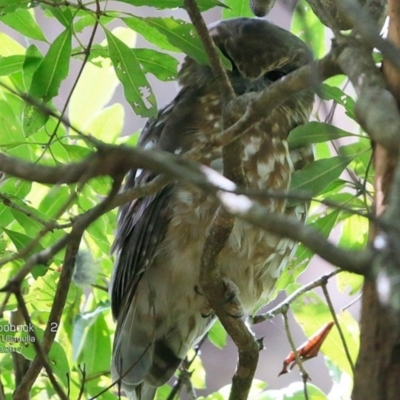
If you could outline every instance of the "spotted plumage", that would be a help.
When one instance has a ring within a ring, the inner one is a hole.
[[[190,348],[206,333],[214,319],[206,299],[198,289],[200,258],[206,235],[218,205],[215,200],[189,184],[177,183],[168,186],[156,194],[134,201],[121,207],[115,244],[116,261],[110,288],[113,315],[117,322],[112,365],[113,378],[120,380],[121,386],[131,399],[152,400],[157,387],[168,381]],[[312,56],[304,44],[293,35],[263,20],[242,18],[217,23],[210,28],[213,40],[232,64],[232,70],[227,73],[237,95],[260,91],[279,78],[309,62]],[[210,67],[186,58],[179,74],[180,91],[172,102],[159,112],[158,116],[147,123],[140,137],[139,145],[180,154],[208,142],[208,138],[221,130],[221,98]],[[313,101],[313,93],[303,92],[291,97],[264,116],[240,139],[243,146],[243,165],[248,187],[255,189],[287,190],[292,172],[308,163],[312,158],[311,149],[305,148],[289,152],[287,138],[289,131],[308,120]],[[287,239],[279,238],[237,219],[227,244],[220,254],[220,269],[222,275],[235,283],[239,290],[239,297],[246,313],[251,313],[256,306],[266,302],[275,282],[294,250],[295,244]],[[285,213],[304,221],[306,210],[305,203],[289,209],[284,199],[266,199],[261,202],[270,212]],[[154,179],[152,171],[134,170],[129,173],[126,180],[126,189]],[[217,170],[221,169],[221,149],[214,149],[213,153],[205,154],[205,163]]]

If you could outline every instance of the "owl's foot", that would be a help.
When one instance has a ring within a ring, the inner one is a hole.
[[[220,304],[226,313],[233,318],[243,318],[244,314],[239,298],[239,290],[237,286],[230,280],[226,278],[220,278],[223,286],[223,299]],[[201,314],[204,319],[212,315],[214,312],[208,301],[201,310]],[[205,295],[197,285],[194,287],[195,293],[201,296]]]
[[[221,305],[226,313],[233,318],[243,318],[244,314],[241,303],[239,297],[239,290],[237,286],[230,280],[226,278],[221,278],[222,283],[224,292],[224,299]]]

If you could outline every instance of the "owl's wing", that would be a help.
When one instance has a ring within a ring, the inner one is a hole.
[[[163,240],[169,224],[168,205],[174,185],[169,185],[161,191],[153,195],[137,199],[120,207],[117,232],[113,248],[116,254],[116,260],[110,285],[113,315],[115,319],[127,312],[142,274],[151,263],[159,243]],[[138,145],[146,149],[159,149],[171,152],[179,152],[186,147],[190,141],[190,134],[198,130],[198,120],[196,116],[197,95],[194,91],[186,89],[181,91],[173,102],[160,111],[157,118],[148,121],[141,134]],[[151,181],[157,176],[151,171],[137,169],[129,171],[124,188],[129,189]]]

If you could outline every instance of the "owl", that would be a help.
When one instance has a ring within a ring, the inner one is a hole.
[[[156,194],[135,200],[120,209],[114,249],[116,260],[110,284],[112,312],[117,324],[113,348],[112,375],[130,399],[153,400],[157,387],[169,380],[185,357],[189,349],[204,336],[215,320],[206,298],[199,289],[200,260],[205,239],[218,206],[218,201],[190,183],[178,182],[169,185]],[[209,30],[216,45],[233,66],[227,73],[237,96],[261,91],[277,80],[311,61],[312,55],[304,43],[292,34],[262,19],[240,18],[213,23]],[[145,149],[155,149],[180,154],[204,145],[211,136],[221,131],[222,100],[211,68],[187,57],[183,63],[178,76],[178,82],[181,88],[173,101],[159,112],[157,117],[148,121],[140,136],[139,145]],[[312,149],[307,147],[290,151],[287,142],[289,131],[308,120],[315,96],[309,91],[303,91],[291,97],[268,112],[239,139],[242,146],[242,164],[248,188],[284,191],[288,189],[293,172],[303,167],[312,160]],[[276,280],[294,252],[296,244],[288,239],[278,237],[237,219],[226,245],[220,254],[219,265],[221,276],[228,279],[237,286],[244,313],[251,314],[257,305],[266,303]],[[307,209],[306,203],[290,208],[284,199],[265,199],[260,202],[271,212],[289,215],[304,222]],[[127,189],[151,181],[156,175],[151,171],[138,169],[128,172],[125,185]],[[221,172],[221,148],[203,156],[204,165]],[[236,111],[238,118],[245,113],[244,109]]]

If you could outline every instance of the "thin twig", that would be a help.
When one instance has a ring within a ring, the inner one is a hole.
[[[35,349],[36,353],[36,357],[40,359],[42,365],[45,369],[48,375],[49,379],[53,386],[57,394],[61,400],[68,400],[67,396],[62,389],[56,379],[54,375],[51,367],[47,358],[47,356],[39,342],[39,340],[36,334],[32,323],[30,317],[25,301],[21,293],[19,284],[13,287],[13,292],[16,297],[18,304],[20,310],[24,318],[26,323],[29,327],[30,331],[29,333],[33,339],[33,345]],[[24,397],[19,398],[17,394],[18,388],[13,397],[15,400],[22,399],[26,399],[26,395],[24,393]]]
[[[324,275],[313,281],[301,287],[294,292],[283,301],[275,307],[267,312],[250,318],[249,319],[252,324],[257,324],[273,318],[279,314],[285,313],[290,305],[298,298],[309,291],[313,289],[324,285],[332,277],[336,275],[342,271],[339,269],[337,269],[325,275]]]
[[[292,351],[295,357],[296,363],[298,365],[303,382],[304,386],[304,394],[305,400],[309,400],[308,390],[307,387],[307,383],[309,378],[309,374],[308,373],[304,367],[301,356],[299,354],[295,345],[291,332],[287,313],[288,313],[289,307],[286,307],[286,308],[282,313],[286,333],[288,341],[289,341]]]
[[[336,326],[338,330],[339,334],[344,350],[352,371],[354,374],[354,364],[350,354],[350,352],[341,327],[338,319],[332,302],[327,287],[327,282],[324,282],[321,286],[323,292],[328,306],[335,323]]]

